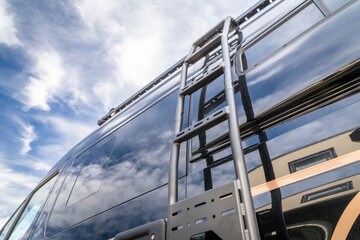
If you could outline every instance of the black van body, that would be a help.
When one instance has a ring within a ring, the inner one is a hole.
[[[260,2],[236,19],[241,31],[231,36],[230,40],[233,78],[242,145],[261,239],[360,239],[360,233],[360,104],[360,1],[342,1],[320,0],[273,1],[265,0]],[[161,224],[165,224],[168,217],[168,198],[169,164],[174,135],[174,119],[179,92],[182,59],[172,67],[128,100],[99,121],[100,127],[72,149],[58,162],[18,209],[1,231],[0,239],[110,239],[119,234],[161,219]],[[222,186],[236,179],[229,140],[227,123],[223,122],[181,144],[178,172],[178,195],[180,201]],[[225,106],[223,75],[219,74],[216,79],[186,98],[182,124],[185,129]],[[221,54],[215,49],[210,54],[215,56],[192,66],[194,79],[203,70],[205,65],[211,66]],[[204,233],[195,233],[191,239],[220,239],[215,230]],[[150,233],[145,233],[129,239],[160,239]],[[47,190],[37,204],[31,204],[46,184]],[[19,228],[28,213],[33,214],[25,229]],[[231,232],[225,239],[234,239]]]

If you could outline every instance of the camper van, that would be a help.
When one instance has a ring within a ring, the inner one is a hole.
[[[321,240],[360,239],[360,10],[360,0],[261,0],[236,18],[227,17],[193,43],[187,55],[142,89],[98,121],[99,128],[64,155],[11,216],[0,232],[0,240],[37,239],[61,240],[65,239],[172,240],[262,239]]]

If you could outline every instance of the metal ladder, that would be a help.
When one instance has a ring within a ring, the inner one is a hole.
[[[190,51],[183,64],[180,83],[175,122],[175,134],[171,156],[169,179],[169,208],[167,230],[167,238],[172,240],[189,239],[196,234],[213,230],[222,239],[260,239],[259,231],[252,199],[240,136],[231,69],[231,64],[228,40],[230,31],[237,28],[237,23],[232,17],[227,17],[193,44]],[[228,120],[230,139],[236,176],[237,180],[219,188],[210,190],[191,198],[178,202],[178,169],[180,144],[208,129],[226,120]],[[190,95],[217,78],[220,70],[224,73],[224,83],[227,106],[185,129],[181,129],[183,117],[185,96]],[[221,44],[222,51],[222,65],[204,74],[198,79],[187,83],[188,67],[193,64]]]

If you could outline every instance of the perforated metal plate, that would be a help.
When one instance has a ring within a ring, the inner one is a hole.
[[[193,236],[205,232],[212,231],[218,235],[221,239],[232,240],[246,239],[247,231],[245,230],[239,194],[239,182],[237,180],[218,188],[207,191],[204,193],[176,203],[170,206],[167,229],[167,239],[176,240],[188,240]]]

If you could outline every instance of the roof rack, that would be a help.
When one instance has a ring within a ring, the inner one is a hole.
[[[175,72],[181,68],[186,57],[184,57],[164,72],[158,77],[152,81],[150,83],[126,100],[116,108],[111,108],[109,112],[104,116],[96,123],[100,126],[110,119],[122,110],[138,99],[147,92],[154,87],[160,83]],[[259,13],[259,12],[272,3],[277,0],[260,0],[237,18],[236,17],[236,21],[238,25],[242,24]]]

